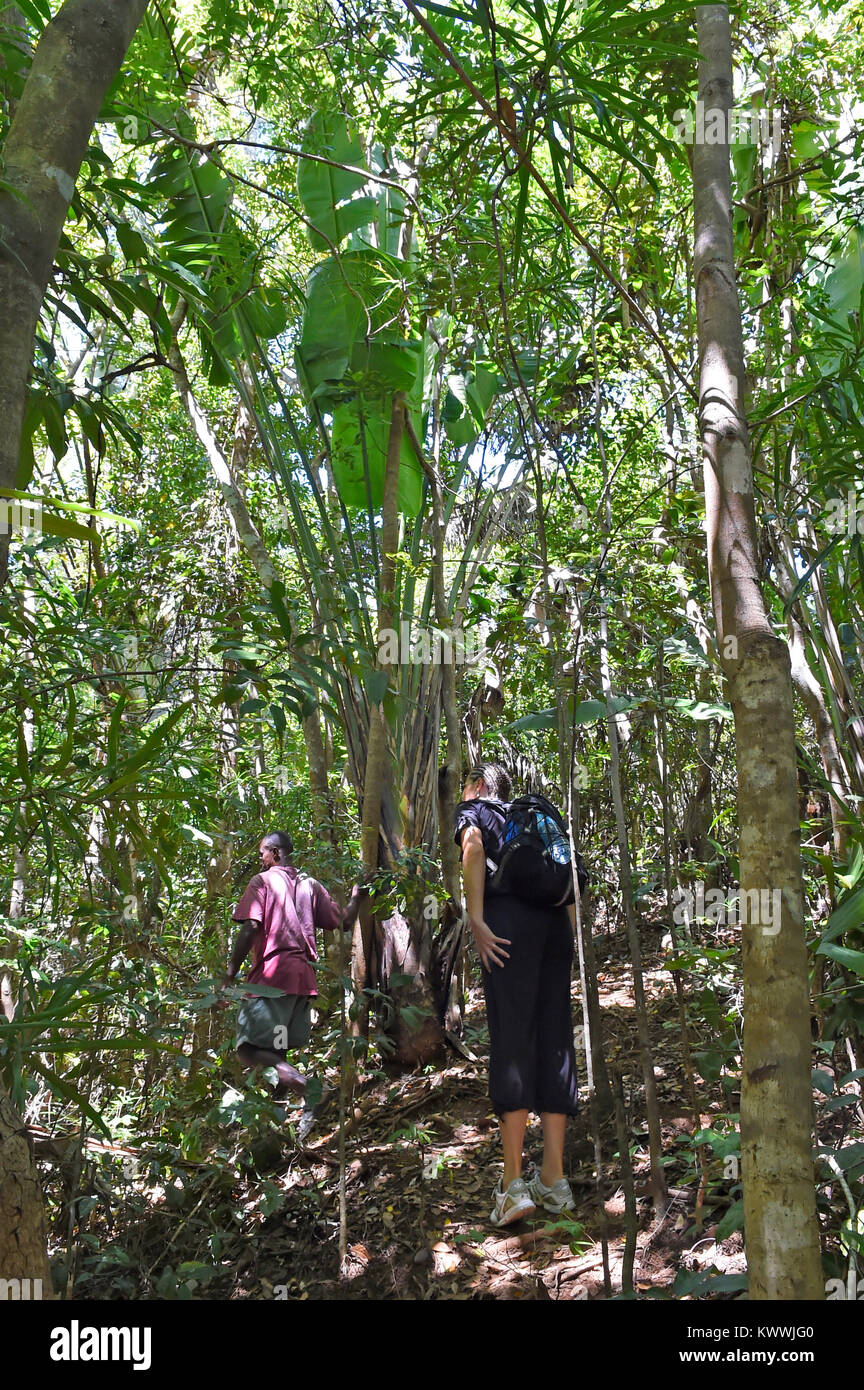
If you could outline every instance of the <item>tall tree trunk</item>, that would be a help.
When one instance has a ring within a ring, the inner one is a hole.
[[[456,672],[457,651],[451,649],[449,661],[445,660],[440,669],[440,696],[444,719],[445,751],[443,767],[437,771],[438,837],[442,880],[449,896],[436,942],[439,970],[439,987],[443,996],[446,980],[445,1026],[454,1036],[462,1033],[465,1006],[464,951],[465,915],[461,905],[461,887],[458,849],[453,834],[454,816],[461,792],[462,755]],[[406,411],[405,422],[415,453],[429,481],[432,527],[432,579],[436,623],[442,632],[458,624],[460,613],[458,607],[452,615],[448,605],[445,568],[446,544],[446,524],[440,468],[442,427],[440,404],[443,373],[443,353],[439,350],[434,387],[432,461],[427,460]]]
[[[646,1118],[648,1129],[652,1195],[656,1214],[666,1193],[665,1177],[662,1164],[662,1133],[644,987],[641,948],[633,891],[632,865],[620,770],[620,742],[629,740],[630,725],[623,714],[614,714],[609,652],[607,608],[609,602],[602,586],[599,593],[599,645],[601,688],[607,707],[607,723],[610,757],[610,781],[616,824],[622,897],[633,973],[634,1000],[641,1066],[644,1080]],[[608,468],[602,420],[599,374],[595,339],[592,328],[594,423],[603,480],[603,530],[607,539],[613,530]]]
[[[38,1279],[42,1281],[42,1299],[53,1297],[40,1184],[26,1127],[7,1095],[0,1091],[0,1276],[4,1279]]]
[[[454,816],[461,789],[462,756],[456,673],[457,652],[450,650],[451,660],[444,660],[441,669],[441,694],[445,734],[445,757],[443,773],[438,783],[439,809],[439,839],[443,883],[454,902],[460,901],[459,853],[453,835]],[[440,369],[438,371],[434,404],[433,463],[429,464],[415,435],[408,414],[406,421],[416,453],[429,481],[432,519],[432,575],[434,604],[437,626],[444,632],[451,625],[451,615],[448,605],[445,574],[446,528],[440,466],[441,423],[440,418]]]
[[[386,785],[392,785],[392,767],[389,756],[388,729],[383,700],[392,675],[392,665],[381,657],[375,675],[382,678],[386,690],[369,695],[369,719],[361,814],[361,854],[364,873],[370,876],[378,870],[381,817]],[[388,643],[381,644],[381,633],[394,628],[395,610],[396,552],[398,548],[399,517],[398,506],[398,479],[405,410],[400,392],[394,399],[389,432],[382,511],[380,588],[378,599],[378,629],[379,653],[390,648]],[[368,1034],[368,1006],[361,991],[378,983],[379,963],[376,924],[368,900],[364,899],[355,928],[352,952],[352,978],[355,989],[355,1033]]]
[[[6,1091],[0,1085],[0,1278],[42,1279],[42,1298],[53,1297],[48,1263],[44,1215],[39,1181],[26,1128]],[[24,917],[29,867],[26,842],[15,846],[13,878],[8,915],[14,920]],[[16,1007],[14,975],[4,969],[0,978],[0,1001],[3,1019],[12,1021]],[[28,708],[23,715],[21,734],[28,758],[32,755],[34,743],[34,711]],[[24,607],[31,617],[35,609],[33,590],[28,589],[23,596]],[[0,942],[5,954],[14,954],[10,940]]]
[[[396,622],[395,603],[396,561],[399,533],[398,490],[399,463],[404,421],[404,403],[400,394],[394,401],[389,432],[385,481],[382,509],[380,589],[378,599],[378,627],[379,651],[387,650],[388,644],[379,642],[383,631],[392,631]],[[379,865],[379,846],[381,811],[387,774],[387,727],[383,707],[384,693],[378,698],[372,697],[364,783],[361,834],[361,853],[365,870],[374,871]],[[383,658],[378,661],[378,669],[389,685],[392,674],[392,663]]]
[[[179,342],[179,333],[186,316],[187,303],[180,299],[172,317],[172,340],[168,356],[179,398],[218,483],[237,539],[252,563],[262,587],[269,592],[281,577],[249,512],[243,492],[216,436],[194,395]],[[329,821],[327,766],[319,716],[316,710],[301,721],[310,779],[314,819],[319,826]],[[251,445],[251,416],[246,402],[240,400],[241,419],[235,429],[240,430],[244,423],[244,412],[250,423],[249,428],[244,429],[247,449]]]
[[[640,1058],[645,1088],[645,1103],[649,1140],[652,1194],[656,1213],[666,1194],[665,1178],[662,1163],[662,1146],[661,1125],[645,995],[641,948],[633,891],[632,867],[621,782],[618,726],[612,710],[613,695],[609,670],[606,600],[600,597],[600,643],[602,688],[607,704],[607,725],[610,754],[610,780],[618,841],[621,893],[624,907],[628,941],[633,971],[633,990]]]
[[[434,810],[439,729],[437,710],[442,685],[433,667],[425,666],[418,693],[420,716],[409,718],[403,734],[404,775],[397,807],[393,738],[384,707],[388,691],[398,684],[388,641],[381,636],[399,630],[396,602],[399,531],[398,486],[401,447],[407,414],[402,393],[396,393],[392,409],[381,514],[380,567],[377,622],[379,655],[375,677],[380,686],[369,694],[369,728],[362,801],[361,850],[364,871],[367,875],[387,865],[400,843],[431,843],[435,821],[422,825],[418,817],[419,803]],[[406,1066],[428,1060],[441,1051],[444,1036],[437,995],[448,981],[436,982],[438,962],[430,922],[423,914],[422,903],[410,890],[406,892],[406,914],[396,911],[383,920],[374,919],[368,901],[363,902],[355,932],[352,959],[352,978],[357,996],[355,1003],[355,1032],[366,1033],[369,1013],[360,990],[375,984],[388,991],[394,1012],[387,1029],[395,1044],[395,1059]],[[418,442],[414,440],[421,462],[426,466]]]
[[[25,802],[21,811],[19,838],[13,849],[13,876],[9,904],[9,916],[13,921],[24,918],[25,913],[29,875],[29,844],[32,832],[32,811]],[[17,1002],[16,994],[17,980],[11,969],[4,968],[0,974],[0,1007],[4,1016],[10,1021],[14,1018]],[[28,761],[32,759],[35,735],[35,711],[28,707],[23,710],[19,728],[22,747]],[[31,632],[35,629],[36,609],[35,591],[29,586],[22,590],[20,598],[22,613]],[[10,928],[7,936],[0,936],[0,948],[5,956],[15,956],[12,934],[17,939],[16,928]],[[28,640],[23,652],[25,659],[34,660],[32,642]]]
[[[60,237],[84,156],[107,90],[116,77],[149,0],[67,0],[42,34],[3,149],[3,180],[0,190],[0,359],[0,488],[16,488],[22,427],[27,404],[36,326]],[[8,536],[0,536],[0,588],[5,584],[8,558]]]
[[[13,875],[9,904],[9,918],[15,920],[24,916],[29,865],[26,850],[16,846],[14,850]],[[9,1023],[13,1020],[17,1005],[17,977],[11,967],[4,967],[0,973],[0,1012]],[[17,939],[17,930],[10,925],[0,938],[0,947],[6,956],[14,956]]]
[[[822,1299],[823,1289],[813,1175],[808,972],[804,937],[793,704],[789,651],[772,629],[760,585],[749,432],[745,416],[745,379],[741,318],[734,267],[728,123],[720,143],[694,143],[695,283],[699,345],[699,415],[704,465],[709,574],[721,661],[728,680],[737,738],[741,893],[768,890],[779,917],[743,922],[744,1025],[741,1130],[746,1244],[751,1300]],[[732,105],[732,55],[727,5],[698,6],[699,96],[706,111],[722,110],[724,122]]]

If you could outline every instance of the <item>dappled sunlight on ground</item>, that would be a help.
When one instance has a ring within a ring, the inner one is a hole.
[[[79,1297],[413,1299],[590,1299],[605,1296],[602,1233],[605,1219],[610,1290],[619,1293],[626,1217],[612,1126],[601,1131],[605,1191],[598,1197],[587,1103],[568,1127],[565,1163],[578,1206],[571,1219],[554,1221],[537,1215],[502,1231],[489,1224],[492,1192],[501,1168],[496,1121],[488,1106],[482,1001],[473,994],[467,1019],[476,1062],[450,1054],[442,1069],[363,1079],[353,1097],[346,1134],[347,1257],[340,1274],[338,1254],[338,1112],[333,1101],[302,1150],[296,1146],[293,1110],[278,1124],[272,1119],[244,1142],[242,1125],[231,1130],[235,1161],[204,1159],[148,1177],[142,1166],[108,1221],[95,1208],[83,1242],[101,1253],[84,1261]],[[712,1233],[718,1218],[698,1194],[691,1139],[695,1121],[686,1101],[677,1029],[668,1025],[678,1016],[673,985],[658,956],[651,960],[645,977],[670,1194],[655,1219],[648,1196],[649,1165],[630,968],[617,937],[603,937],[597,944],[607,948],[599,976],[608,1065],[623,1076],[638,1206],[635,1281],[639,1293],[667,1294],[680,1267],[741,1272],[744,1257],[738,1232],[717,1246]],[[721,1108],[720,1096],[699,1079],[700,1124]],[[528,1160],[541,1158],[540,1122],[533,1118],[525,1140]],[[574,1020],[579,1018],[578,986],[574,984]],[[716,1199],[720,1215],[730,1201],[721,1194]]]

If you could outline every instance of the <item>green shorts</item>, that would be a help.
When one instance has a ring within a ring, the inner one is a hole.
[[[306,1046],[311,1034],[311,997],[307,995],[285,995],[277,997],[254,997],[241,1005],[237,1017],[236,1047],[247,1044],[257,1048],[278,1052]]]

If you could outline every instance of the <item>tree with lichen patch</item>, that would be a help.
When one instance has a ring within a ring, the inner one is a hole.
[[[0,489],[13,490],[18,486],[19,454],[28,398],[36,326],[79,173],[105,95],[117,75],[149,0],[68,0],[43,31],[2,149],[2,177],[0,181],[0,420]],[[5,584],[9,536],[0,533],[0,588]]]
[[[742,920],[744,1008],[741,1126],[744,1214],[751,1299],[820,1299],[824,1294],[813,1182],[810,1005],[802,888],[794,714],[789,651],[773,628],[761,590],[749,432],[747,423],[743,339],[734,263],[729,145],[722,143],[695,142],[693,149],[695,241],[694,269],[699,341],[699,418],[703,448],[709,569],[718,644],[736,721],[741,896],[766,889],[781,892],[781,921]],[[732,60],[728,8],[723,4],[697,8],[700,53],[699,94],[706,111],[729,111],[732,105]]]

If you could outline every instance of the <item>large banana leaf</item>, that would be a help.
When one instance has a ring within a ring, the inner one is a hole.
[[[331,436],[334,480],[345,505],[379,509],[382,501],[390,420],[381,407],[367,414],[359,397],[334,409]],[[401,446],[398,486],[398,504],[401,512],[415,517],[419,511],[422,500],[423,477],[410,440],[403,435]]]
[[[416,366],[417,339],[401,339],[392,327],[398,324],[403,307],[402,266],[394,259],[368,247],[324,260],[310,275],[297,361],[304,387],[321,409],[327,412],[345,391],[343,381],[350,365],[352,372],[374,373],[375,382],[352,380],[351,389],[394,390],[406,389],[406,379],[413,383]],[[402,363],[399,357],[402,349],[413,359]]]
[[[336,165],[361,166],[365,160],[360,142],[350,135],[344,115],[337,112],[316,112],[307,125],[302,148],[334,162],[325,163],[307,158],[298,162],[298,192],[309,223],[307,230],[311,244],[318,250],[333,250],[353,231],[374,221],[378,214],[378,203],[374,197],[353,197],[365,185],[366,177]]]

